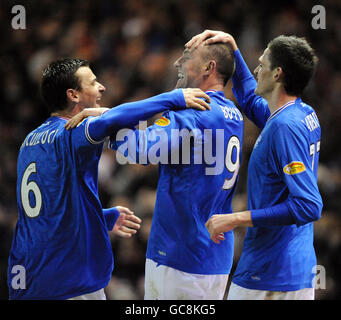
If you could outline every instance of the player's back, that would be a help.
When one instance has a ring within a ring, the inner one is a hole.
[[[185,152],[180,152],[180,164],[168,164],[160,165],[159,180],[154,214],[147,252],[147,257],[157,262],[186,272],[204,274],[223,274],[229,273],[232,263],[233,251],[233,235],[231,231],[225,235],[226,239],[222,244],[218,245],[211,240],[205,224],[212,214],[232,212],[231,204],[236,185],[241,158],[241,152],[243,137],[243,117],[232,101],[225,98],[223,92],[208,91],[211,101],[211,110],[206,112],[187,110],[168,114],[170,122],[175,121],[182,124],[193,133],[193,140],[185,145],[190,147],[190,161],[186,165],[181,158]]]
[[[102,144],[94,146],[87,141],[85,133],[86,123],[69,132],[64,129],[65,120],[57,117],[51,117],[43,124],[27,136],[20,149],[17,166],[17,193],[19,217],[14,236],[9,263],[9,278],[10,298],[17,299],[41,299],[66,298],[82,294],[98,284],[93,276],[100,271],[91,259],[103,254],[97,262],[107,265],[108,271],[112,268],[112,256],[104,219],[101,215],[102,209],[97,194],[97,177],[98,163],[102,148]],[[11,268],[15,265],[22,265],[26,271],[26,289],[14,289],[11,283]],[[107,279],[107,275],[98,274],[100,281],[104,283]],[[93,247],[92,241],[96,241],[97,255]]]

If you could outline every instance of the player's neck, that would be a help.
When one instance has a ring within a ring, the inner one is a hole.
[[[267,100],[270,111],[272,113],[281,107],[289,102],[294,101],[297,99],[297,96],[295,96],[287,94],[283,88],[276,88],[272,93]]]
[[[210,82],[205,82],[200,85],[200,89],[204,91],[204,92],[207,91],[212,90],[219,91],[223,91],[224,89],[224,87],[220,82],[216,81],[208,81]]]
[[[77,103],[76,105],[67,107],[67,108],[62,110],[58,110],[53,113],[51,113],[51,116],[60,117],[69,119],[71,118],[83,110],[85,108],[81,108]]]

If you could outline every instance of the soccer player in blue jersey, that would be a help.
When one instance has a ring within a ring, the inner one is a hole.
[[[175,90],[141,101],[124,104],[111,109],[99,116],[89,118],[70,131],[64,128],[67,120],[85,108],[97,109],[105,89],[98,81],[86,61],[77,59],[66,59],[51,63],[44,71],[42,81],[42,95],[52,114],[44,123],[27,135],[20,149],[17,164],[17,200],[19,214],[9,258],[8,281],[10,299],[105,299],[104,288],[110,280],[113,268],[113,256],[108,231],[113,228],[121,236],[130,237],[139,227],[141,221],[128,208],[120,207],[103,209],[98,194],[98,164],[102,151],[104,139],[122,128],[135,126],[139,120],[145,120],[157,113],[172,109],[183,109],[187,105],[202,109],[209,107],[202,98],[210,98],[199,89]]]
[[[232,264],[234,244],[232,232],[226,233],[224,243],[219,245],[211,241],[210,236],[204,224],[213,213],[222,213],[231,211],[232,198],[235,191],[241,159],[241,148],[243,140],[243,117],[232,101],[226,98],[223,91],[234,70],[234,60],[232,48],[224,44],[215,44],[211,46],[200,46],[194,50],[185,49],[183,55],[174,63],[178,73],[177,88],[198,87],[207,93],[211,100],[210,111],[183,110],[178,112],[166,111],[161,118],[145,130],[130,131],[112,140],[111,147],[126,155],[130,161],[144,164],[159,163],[159,177],[154,214],[147,247],[145,277],[145,300],[187,299],[208,300],[223,298]]]
[[[317,62],[314,52],[305,39],[292,36],[280,36],[272,40],[264,51],[254,72],[256,79],[251,74],[241,55],[232,36],[222,32],[208,30],[189,41],[188,47],[195,47],[203,43],[210,44],[216,41],[230,43],[235,49],[236,71],[233,77],[233,90],[238,102],[248,117],[255,122],[262,131],[256,142],[249,161],[248,174],[248,211],[222,215],[213,215],[207,223],[207,227],[215,244],[220,242],[221,233],[228,232],[238,226],[248,226],[243,249],[229,292],[228,299],[299,299],[310,300],[314,299],[314,273],[316,262],[316,257],[313,245],[313,221],[320,219],[323,203],[317,186],[317,173],[321,136],[321,128],[316,114],[313,108],[302,101],[300,97],[304,89],[313,75]]]

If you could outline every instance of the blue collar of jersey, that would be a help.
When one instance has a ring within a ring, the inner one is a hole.
[[[219,95],[220,95],[224,96],[224,92],[223,91],[219,91],[212,89],[205,91],[206,94],[215,93]]]
[[[275,116],[288,107],[294,104],[302,102],[300,98],[295,99],[297,100],[287,102],[287,103],[280,107],[271,114],[268,119],[267,122],[269,121]]]

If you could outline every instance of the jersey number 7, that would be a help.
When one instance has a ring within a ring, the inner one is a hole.
[[[310,146],[310,156],[312,156],[312,170],[314,170],[315,154],[319,152],[320,150],[320,141],[317,141],[316,144],[316,148],[314,143],[313,142]]]

